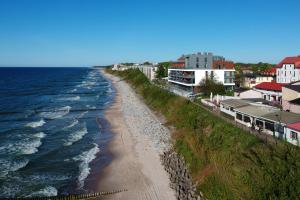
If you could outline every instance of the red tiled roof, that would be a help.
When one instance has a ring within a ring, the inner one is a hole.
[[[299,56],[289,57],[284,58],[277,66],[278,67],[282,67],[283,64],[294,64],[296,68],[300,68],[300,54]]]
[[[295,130],[300,131],[300,122],[295,122],[297,123],[288,124],[287,127]]]
[[[276,68],[274,67],[270,68],[272,69],[268,69],[266,70],[261,72],[261,74],[266,75],[275,75],[276,73]]]
[[[265,82],[261,83],[255,86],[256,89],[267,90],[278,91],[282,91],[282,86],[287,85],[285,84],[281,84],[274,82]]]

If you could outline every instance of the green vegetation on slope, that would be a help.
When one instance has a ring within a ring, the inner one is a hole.
[[[161,89],[151,84],[145,76],[138,70],[128,70],[123,72],[110,72],[122,77],[142,96],[147,104],[153,109],[162,113],[166,118],[169,123],[175,126],[177,131],[174,134],[174,147],[179,154],[183,155],[190,168],[194,181],[197,182],[199,190],[203,192],[205,197],[210,200],[219,199],[299,199],[300,195],[300,152],[299,148],[281,141],[276,145],[264,144],[254,136],[216,117],[207,111],[183,98],[172,94]]]

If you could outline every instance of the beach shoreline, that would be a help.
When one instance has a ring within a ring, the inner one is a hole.
[[[162,125],[158,118],[153,113],[137,96],[127,83],[112,75],[108,74],[101,70],[101,72],[106,78],[112,82],[116,92],[114,101],[111,105],[105,112],[105,118],[108,120],[113,136],[108,145],[108,149],[112,155],[112,161],[102,170],[97,187],[99,191],[127,190],[126,191],[105,197],[105,199],[129,199],[133,200],[142,199],[176,199],[175,192],[170,187],[170,181],[167,173],[164,169],[159,156],[162,152],[169,148],[170,142],[168,141],[170,137],[170,133],[168,129]]]

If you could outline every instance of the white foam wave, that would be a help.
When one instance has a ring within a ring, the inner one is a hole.
[[[73,143],[78,141],[82,139],[84,135],[88,133],[87,129],[85,124],[83,125],[85,126],[81,129],[74,132],[70,134],[67,140],[65,141],[64,146],[69,146],[73,144]]]
[[[86,113],[87,115],[88,111],[84,111],[84,112],[78,115],[77,118],[82,118]]]
[[[31,122],[25,125],[28,127],[34,128],[42,126],[46,123],[42,118],[40,121],[35,122]]]
[[[38,146],[39,148],[42,144],[41,140],[44,136],[45,138],[45,134],[41,132],[34,135],[33,134],[33,138],[26,138],[22,140],[12,143],[7,144],[1,147],[0,148],[0,152],[3,153],[13,154],[24,155],[34,154],[34,153],[38,152]]]
[[[59,109],[57,109],[53,112],[42,112],[40,115],[45,118],[50,119],[55,119],[60,118],[64,116],[69,113],[69,112],[71,108],[71,106],[67,106],[63,107]]]
[[[84,181],[87,177],[89,175],[90,171],[89,163],[96,158],[96,154],[100,151],[98,145],[96,144],[94,144],[94,147],[87,151],[82,152],[81,154],[73,158],[74,161],[81,161],[81,163],[79,165],[79,170],[80,170],[78,178],[79,183],[79,187],[82,188],[84,185]]]
[[[39,138],[43,138],[47,135],[45,133],[41,132],[35,134],[32,136]]]
[[[80,96],[77,96],[73,97],[68,97],[59,99],[59,100],[66,101],[76,101],[80,100]]]
[[[55,187],[51,186],[48,186],[44,188],[39,190],[39,191],[34,192],[27,196],[25,197],[46,197],[57,196],[58,191],[57,190]]]
[[[87,108],[92,109],[96,109],[96,106],[86,105]]]
[[[72,89],[71,92],[76,92],[77,91],[76,87],[75,89]]]
[[[29,160],[25,159],[20,160],[16,161],[2,160],[1,158],[0,163],[0,175],[1,177],[6,176],[9,172],[16,171],[24,167],[28,164]]]
[[[65,127],[66,128],[70,128],[78,124],[79,122],[76,118],[71,124]]]

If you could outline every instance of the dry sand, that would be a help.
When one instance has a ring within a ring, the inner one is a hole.
[[[108,191],[122,189],[127,189],[127,191],[107,196],[104,199],[141,200],[145,199],[150,200],[154,199],[169,200],[175,199],[175,193],[169,186],[170,182],[168,176],[161,163],[159,156],[161,152],[169,147],[169,142],[170,134],[167,128],[162,125],[159,120],[139,98],[125,81],[119,81],[119,78],[108,74],[104,75],[112,81],[116,90],[116,96],[115,101],[111,107],[105,113],[106,117],[110,123],[111,129],[115,136],[110,143],[109,148],[113,155],[113,161],[104,169],[98,185],[99,191]]]

